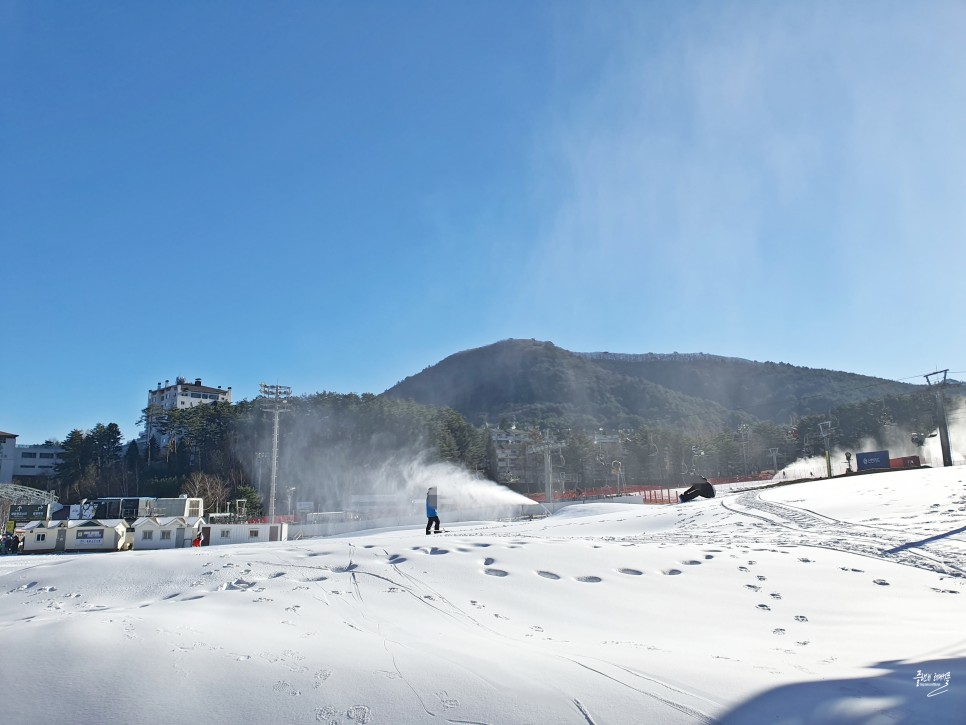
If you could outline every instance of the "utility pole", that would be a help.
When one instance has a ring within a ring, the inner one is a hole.
[[[287,402],[291,394],[291,387],[276,384],[272,385],[261,383],[260,388],[261,401],[265,406],[265,410],[273,413],[273,436],[271,458],[271,474],[269,504],[269,524],[275,524],[275,512],[277,481],[278,446],[279,440],[279,417],[281,413],[287,411]]]
[[[944,389],[947,383],[947,379],[948,369],[947,369],[924,375],[929,386],[936,389],[937,415],[943,461],[943,466],[948,467],[952,466],[951,450],[950,446],[947,420],[944,401]],[[929,378],[942,375],[942,380],[935,383]]]

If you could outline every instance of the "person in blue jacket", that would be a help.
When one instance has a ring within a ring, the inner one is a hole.
[[[436,509],[437,503],[437,490],[435,486],[428,489],[426,499],[426,514],[428,520],[426,526],[426,535],[431,535],[431,527],[435,526],[435,533],[440,533],[440,520]]]

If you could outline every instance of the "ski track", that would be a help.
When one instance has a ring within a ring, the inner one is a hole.
[[[966,546],[957,546],[960,542],[956,539],[929,541],[919,546],[908,546],[918,540],[932,538],[927,534],[911,531],[898,531],[847,522],[786,504],[763,500],[757,491],[741,493],[730,502],[720,501],[720,507],[734,514],[753,518],[769,526],[757,525],[746,531],[728,525],[728,532],[734,543],[741,543],[746,534],[748,544],[762,544],[770,535],[774,544],[812,546],[855,554],[958,577],[966,577]],[[692,531],[685,535],[655,535],[651,537],[669,541],[683,541],[705,536],[712,540],[720,541],[721,531],[707,532]]]
[[[680,689],[672,687],[652,677],[648,677],[611,663],[602,663],[597,667],[593,667],[586,663],[569,657],[563,657],[576,665],[658,702],[691,718],[695,722],[704,725],[711,725],[713,718],[703,712],[680,701],[681,696],[690,696],[689,699],[698,699],[698,696]],[[644,679],[648,686],[636,686],[616,676],[607,673],[597,668],[604,666],[616,667],[625,673]],[[658,687],[674,694],[667,696],[658,691]],[[581,706],[581,711],[586,718],[587,714]],[[593,723],[592,719],[587,721]]]

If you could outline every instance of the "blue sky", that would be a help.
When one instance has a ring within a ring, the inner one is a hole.
[[[966,370],[963,318],[966,222],[966,5],[960,2],[213,2],[81,3],[0,0],[0,235],[3,318],[0,357],[0,427],[29,444],[112,421],[131,439],[150,387],[179,375],[232,389],[236,400],[255,397],[259,381],[286,383],[297,392],[378,392],[458,351],[513,337],[542,339],[574,351],[703,352],[904,379],[941,369]]]

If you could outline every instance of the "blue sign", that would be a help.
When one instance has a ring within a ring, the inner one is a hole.
[[[890,465],[889,450],[882,451],[866,452],[856,454],[856,461],[857,471],[871,470],[876,469],[888,469]]]

